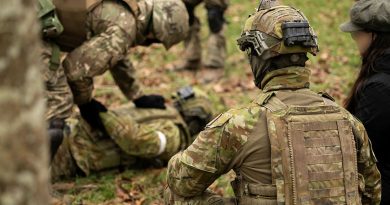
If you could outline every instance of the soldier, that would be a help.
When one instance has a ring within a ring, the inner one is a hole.
[[[46,119],[48,126],[48,133],[50,141],[50,147],[51,157],[53,157],[59,145],[61,144],[65,127],[65,119],[71,116],[73,105],[73,100],[71,91],[67,83],[63,67],[61,65],[61,52],[58,46],[51,39],[59,35],[63,30],[63,26],[59,21],[55,13],[55,8],[51,1],[52,0],[39,0],[38,16],[41,22],[41,36],[44,44],[41,47],[41,55],[43,64],[41,72],[45,83],[46,113]]]
[[[167,182],[168,186],[165,195],[166,204],[226,204],[232,201],[238,204],[380,204],[380,175],[376,166],[376,159],[371,149],[370,141],[362,124],[346,110],[336,104],[328,95],[315,93],[309,89],[310,70],[304,66],[309,52],[315,56],[318,50],[316,37],[307,19],[302,12],[292,7],[275,5],[278,2],[270,1],[262,5],[246,22],[241,37],[238,41],[241,50],[246,51],[253,71],[256,86],[261,90],[258,97],[250,104],[240,109],[232,109],[212,120],[188,148],[172,157],[168,164]],[[237,177],[232,183],[235,199],[230,201],[207,191],[208,186],[220,176],[233,169]]]
[[[114,1],[108,0],[74,0],[70,1],[58,0],[51,0],[55,8],[54,13],[64,27],[63,33],[54,26],[45,28],[46,33],[56,33],[49,39],[58,45],[61,50],[68,53],[63,63],[66,76],[73,95],[74,101],[79,107],[82,116],[94,128],[104,129],[98,111],[94,109],[92,98],[93,84],[93,77],[101,75],[109,69],[115,81],[125,95],[130,100],[136,99],[136,105],[142,107],[162,107],[164,100],[161,96],[143,96],[133,76],[133,67],[127,56],[131,47],[139,45],[149,45],[153,43],[162,43],[167,49],[182,40],[188,33],[188,16],[183,2],[172,0],[147,0],[143,1],[129,0]],[[52,7],[48,6],[44,10]]]
[[[224,23],[225,25],[224,13],[228,6],[228,0],[204,0],[207,13],[207,17],[210,33],[207,44],[207,54],[203,62],[203,65],[208,68],[223,68],[224,66],[226,55],[226,41],[224,33]],[[179,61],[175,66],[175,69],[180,70],[186,69],[187,70],[198,70],[201,66],[202,52],[200,34],[200,29],[201,27],[199,19],[195,15],[195,9],[203,0],[182,0],[185,4],[189,14],[190,33],[184,42],[185,49],[184,54],[184,59]]]
[[[143,109],[137,108],[131,105],[110,111],[106,110],[103,105],[97,103],[96,106],[101,110],[100,115],[109,137],[101,137],[100,131],[91,127],[81,118],[67,120],[70,129],[53,162],[51,170],[53,179],[76,176],[78,170],[84,174],[88,175],[92,172],[97,172],[102,170],[119,168],[134,167],[137,162],[144,162],[149,159],[161,161],[163,165],[177,152],[184,149],[193,141],[193,137],[200,132],[211,118],[210,102],[206,94],[198,90],[187,87],[180,90],[175,101],[174,106],[167,106],[166,109]]]

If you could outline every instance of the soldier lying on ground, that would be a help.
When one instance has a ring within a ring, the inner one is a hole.
[[[93,172],[97,172],[109,169],[120,169],[131,168],[135,166],[140,162],[147,162],[149,158],[164,164],[176,153],[186,148],[193,140],[193,136],[195,136],[201,131],[212,116],[210,109],[210,102],[206,94],[199,90],[189,87],[185,87],[178,92],[175,98],[174,106],[167,105],[164,109],[137,108],[133,105],[128,105],[124,107],[108,111],[103,105],[96,101],[93,103],[100,112],[101,119],[109,136],[103,135],[101,130],[91,127],[80,117],[69,119],[67,121],[69,128],[65,137],[52,163],[51,168],[52,177],[54,180],[74,176],[77,174],[88,175]]]

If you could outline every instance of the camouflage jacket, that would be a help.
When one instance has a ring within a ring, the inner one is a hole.
[[[324,104],[323,97],[309,90],[309,82],[310,70],[302,68],[291,67],[289,68],[281,69],[268,73],[262,82],[262,95],[251,104],[239,109],[232,109],[220,115],[207,125],[206,130],[200,133],[194,142],[184,151],[177,154],[169,161],[167,179],[169,188],[172,193],[181,197],[196,197],[201,195],[217,178],[231,170],[241,175],[245,182],[257,184],[272,184],[271,155],[270,143],[267,128],[266,108],[262,107],[257,103],[264,94],[271,91],[275,93],[277,98],[287,105],[320,106]],[[361,195],[363,204],[379,204],[380,198],[380,175],[376,166],[376,160],[371,148],[370,142],[363,126],[358,120],[346,111],[342,109],[352,124],[353,132],[357,146],[357,158],[361,187]]]
[[[147,164],[149,159],[153,160],[157,159],[162,162],[166,162],[177,152],[186,148],[192,139],[189,135],[188,127],[176,109],[169,106],[165,110],[159,109],[142,109],[136,108],[132,105],[128,105],[105,113],[100,113],[110,137],[102,137],[99,131],[91,128],[81,117],[68,119],[66,123],[70,126],[69,132],[60,147],[51,165],[51,173],[54,180],[61,178],[73,177],[78,169],[88,176],[91,173],[109,169],[124,168],[131,168],[140,162]]]
[[[131,11],[119,2],[111,1],[103,1],[90,12],[88,14],[86,25],[88,33],[88,39],[80,46],[70,52],[65,59],[63,63],[65,73],[72,91],[75,103],[79,105],[86,103],[91,99],[93,88],[93,77],[101,75],[109,69],[115,81],[125,96],[131,100],[141,95],[140,85],[137,81],[134,68],[128,56],[130,48],[136,44],[137,29],[137,19]]]

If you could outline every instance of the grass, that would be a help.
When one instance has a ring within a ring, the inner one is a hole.
[[[139,73],[139,77],[144,84],[146,93],[163,93],[168,98],[171,92],[184,85],[195,84],[210,93],[216,112],[221,112],[232,106],[237,106],[249,102],[256,94],[256,89],[233,86],[228,82],[237,82],[241,85],[247,85],[252,81],[251,72],[244,55],[237,47],[235,43],[240,34],[242,26],[249,14],[253,12],[258,5],[258,1],[252,1],[231,0],[231,5],[226,16],[229,23],[226,31],[228,56],[225,70],[224,83],[219,83],[221,88],[226,88],[226,91],[215,93],[216,89],[215,84],[202,84],[197,82],[192,74],[180,74],[164,69],[165,65],[179,59],[182,45],[175,47],[167,52],[160,46],[153,46],[149,48],[136,48],[131,57]],[[355,46],[349,35],[339,31],[338,26],[348,19],[348,11],[354,0],[284,0],[285,4],[291,5],[302,10],[308,18],[318,35],[321,52],[315,57],[310,57],[310,67],[313,71],[312,79],[315,83],[311,86],[317,91],[326,91],[332,94],[340,103],[345,98],[352,84],[359,66],[360,60]],[[72,185],[61,194],[64,205],[67,198],[72,198],[70,204],[117,204],[116,199],[128,197],[129,203],[136,202],[146,204],[162,204],[161,196],[165,183],[165,169],[150,169],[145,171],[133,170],[128,170],[123,173],[103,173],[84,178],[79,178],[70,182],[60,182]],[[107,105],[113,106],[126,102],[126,100],[114,85],[111,76],[107,74],[96,81],[98,85],[95,95]],[[211,188],[219,193],[231,196],[233,194],[229,184],[232,174],[219,179]],[[200,6],[197,11],[203,23],[202,31],[203,45],[205,47],[208,32],[204,7]]]

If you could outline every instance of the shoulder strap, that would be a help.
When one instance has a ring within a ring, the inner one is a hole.
[[[56,70],[60,67],[61,61],[61,54],[60,49],[58,45],[54,43],[51,43],[52,50],[51,57],[49,62],[50,64],[49,66],[50,70]]]
[[[288,106],[275,96],[275,92],[264,92],[263,94],[262,92],[254,102],[255,103],[261,106],[266,108],[272,112],[275,112],[279,110],[287,109],[288,107]]]

